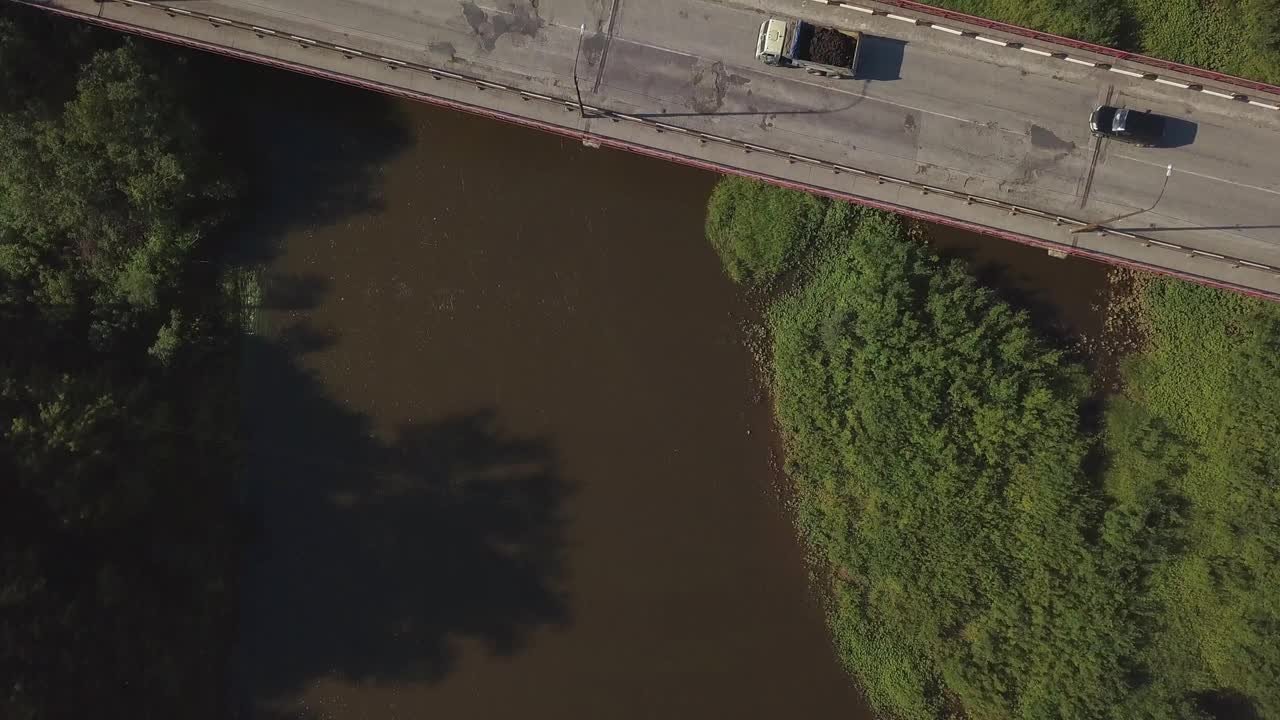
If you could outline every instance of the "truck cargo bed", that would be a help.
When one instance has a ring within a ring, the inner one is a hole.
[[[799,60],[852,69],[856,55],[857,43],[855,37],[832,28],[820,27],[800,20],[796,27],[790,52],[791,57]]]

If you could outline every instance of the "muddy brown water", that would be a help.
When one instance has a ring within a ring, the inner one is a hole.
[[[256,532],[248,556],[232,701],[238,718],[463,719],[871,717],[856,688],[838,663],[782,501],[770,416],[743,332],[756,315],[724,275],[702,235],[703,208],[715,176],[488,121],[263,69],[236,66],[217,70],[241,100],[228,129],[252,163],[253,219],[242,231],[245,252],[264,264],[261,327],[246,353],[245,406],[250,437],[246,493]],[[1102,283],[1102,270],[993,240],[951,234],[939,246],[1040,289],[1029,294],[1046,307],[1078,307]]]

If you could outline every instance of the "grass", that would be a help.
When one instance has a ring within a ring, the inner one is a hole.
[[[1013,24],[1271,83],[1280,83],[1280,0],[1094,0],[926,0],[929,4]]]
[[[1275,306],[1186,283],[1160,280],[1145,287],[1143,301],[1152,338],[1150,350],[1132,359],[1126,368],[1127,396],[1115,400],[1107,416],[1108,491],[1119,500],[1116,514],[1142,519],[1154,547],[1145,560],[1144,605],[1161,623],[1145,653],[1152,671],[1183,691],[1230,709],[1243,703],[1261,717],[1280,717],[1280,563],[1280,451],[1276,441],[1280,434],[1280,311]]]
[[[827,590],[829,622],[840,656],[880,714],[888,718],[1191,718],[1280,717],[1280,421],[1280,310],[1236,296],[1167,279],[1135,283],[1127,308],[1145,341],[1122,368],[1125,392],[1109,399],[1100,431],[1086,431],[1082,409],[1091,389],[1084,370],[1037,336],[1026,314],[977,284],[960,263],[939,260],[892,216],[828,200],[760,202],[778,189],[739,188],[712,201],[719,216],[735,218],[736,231],[721,238],[722,258],[739,258],[734,242],[753,249],[766,242],[788,247],[787,267],[803,269],[790,291],[775,292],[767,314],[773,394],[797,502],[796,521]],[[803,228],[807,238],[788,244],[778,228]]]
[[[816,243],[824,219],[826,204],[821,199],[804,192],[775,188],[742,178],[728,177],[716,185],[709,202],[706,224],[706,235],[719,254],[726,271],[735,282],[761,286],[769,285],[795,266],[799,258]]]

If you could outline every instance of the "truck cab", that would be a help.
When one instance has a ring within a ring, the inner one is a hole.
[[[786,65],[784,53],[788,25],[786,21],[775,19],[771,19],[764,22],[761,27],[757,47],[756,58],[767,65],[777,66]]]

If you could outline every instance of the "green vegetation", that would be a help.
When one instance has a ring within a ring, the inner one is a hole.
[[[1280,83],[1280,0],[1226,0],[1218,2],[1203,0],[1132,0],[1129,23],[1137,28],[1135,47],[1146,54],[1272,83]]]
[[[1113,579],[1084,539],[1096,499],[1083,492],[1079,472],[1088,446],[1078,430],[1078,408],[1088,390],[1083,371],[1037,341],[1027,319],[976,285],[959,264],[939,262],[921,245],[905,238],[898,220],[869,212],[846,241],[826,258],[813,281],[794,296],[778,302],[770,316],[778,416],[788,447],[788,470],[799,486],[799,525],[813,547],[836,573],[832,585],[833,627],[843,656],[877,706],[911,718],[943,717],[948,695],[975,717],[1104,717],[1133,690],[1123,680],[1123,656],[1135,640],[1122,624],[1124,600],[1106,591]]]
[[[727,273],[737,282],[747,282],[757,285],[767,285],[795,266],[799,258],[816,243],[817,236],[822,232],[826,205],[819,199],[807,193],[775,188],[742,178],[727,177],[715,187],[710,200],[706,224],[706,235],[720,255]]]
[[[1147,282],[1140,292],[1152,349],[1126,364],[1127,395],[1110,401],[1100,436],[1086,430],[1085,402],[1092,391],[1083,368],[1037,337],[1027,317],[975,283],[960,263],[938,260],[890,215],[815,199],[823,214],[809,278],[796,290],[776,299],[770,309],[773,391],[796,493],[798,527],[828,580],[830,623],[842,658],[880,712],[899,718],[1226,718],[1254,708],[1264,717],[1280,717],[1280,576],[1279,437],[1280,313],[1254,302],[1177,282]],[[813,227],[813,205],[790,204],[804,219],[777,217],[778,204],[745,204],[769,189],[757,188],[730,208],[720,195],[710,212],[736,218],[739,228]],[[762,240],[743,231],[732,240],[754,247]],[[768,223],[747,218],[752,212],[770,212]]]
[[[0,698],[6,718],[135,717],[215,717],[222,704],[235,560],[234,484],[237,462],[234,321],[208,234],[234,193],[220,160],[211,155],[182,88],[192,86],[179,57],[7,5],[0,9],[0,327],[6,348],[0,360],[0,594],[0,666],[5,669]]]
[[[929,4],[1070,37],[1272,83],[1280,83],[1280,0],[1122,0],[1118,2],[1099,0],[926,0]]]
[[[1121,46],[1125,40],[1123,30],[1126,18],[1125,4],[1103,0],[923,0],[928,4],[1012,24],[1114,47]]]
[[[1104,478],[1116,504],[1107,531],[1124,526],[1145,527],[1143,613],[1159,619],[1142,659],[1153,675],[1178,690],[1200,696],[1223,717],[1248,717],[1235,703],[1254,706],[1259,717],[1280,718],[1280,443],[1280,307],[1176,281],[1158,281],[1143,290],[1151,330],[1151,350],[1133,359],[1127,369],[1128,397],[1115,399],[1107,417],[1105,443],[1110,467]]]

